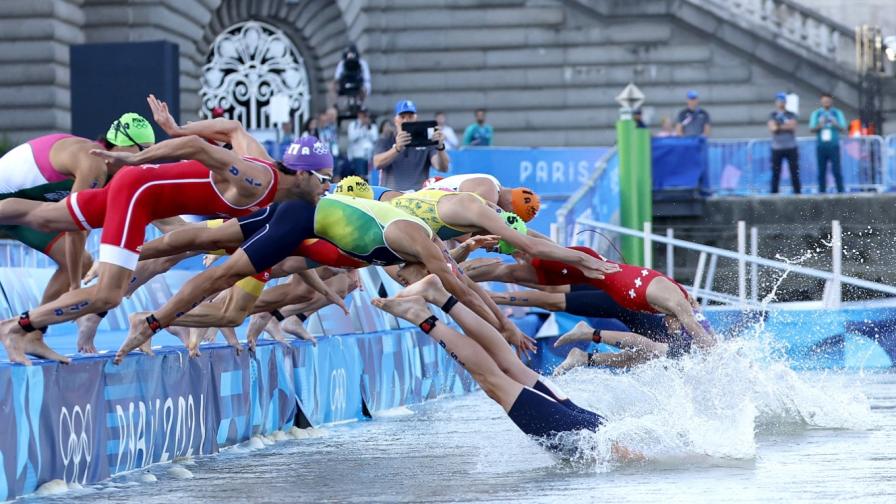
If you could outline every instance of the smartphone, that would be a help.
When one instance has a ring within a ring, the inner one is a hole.
[[[435,129],[437,125],[436,121],[417,121],[402,123],[402,130],[411,134],[411,140],[408,147],[426,147],[436,145],[439,143],[432,139]]]

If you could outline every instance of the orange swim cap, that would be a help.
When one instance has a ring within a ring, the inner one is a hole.
[[[526,222],[531,221],[537,214],[540,208],[540,198],[531,189],[524,187],[512,188],[512,206],[513,212],[519,216]]]

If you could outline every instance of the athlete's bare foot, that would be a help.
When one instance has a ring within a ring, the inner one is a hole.
[[[373,299],[371,303],[375,306],[395,316],[403,319],[415,324],[421,323],[432,315],[426,304],[426,301],[421,296],[410,296],[412,297],[380,298]]]
[[[283,330],[279,322],[275,320],[269,320],[267,324],[263,330],[275,340],[282,343],[286,343],[286,339],[283,333]]]
[[[218,329],[224,337],[226,342],[234,349],[238,356],[242,351],[242,347],[237,337],[235,328],[231,327],[222,327]]]
[[[32,355],[43,359],[54,360],[66,364],[70,364],[71,359],[60,354],[48,346],[43,339],[43,335],[40,331],[35,331],[27,334],[22,340],[19,340],[19,345],[23,352],[28,355]]]
[[[185,346],[189,344],[190,338],[190,329],[185,327],[170,326],[164,329],[179,339]]]
[[[444,304],[450,295],[444,288],[436,275],[430,274],[404,288],[396,297],[421,297],[428,302],[439,305]]]
[[[255,350],[257,340],[260,335],[265,329],[268,324],[273,320],[273,316],[269,313],[259,313],[251,315],[246,335],[248,347],[251,351]]]
[[[116,354],[113,361],[116,365],[120,363],[127,354],[134,350],[139,348],[149,355],[153,355],[152,349],[145,346],[151,339],[153,333],[146,322],[145,317],[141,317],[140,313],[128,315],[130,327],[128,335]]]
[[[217,328],[189,328],[189,335],[185,345],[188,350],[188,355],[191,357],[197,357],[201,355],[199,348],[200,342],[204,341],[208,338],[208,334],[211,333],[213,339],[217,332]]]
[[[26,334],[19,325],[17,319],[13,318],[0,323],[0,340],[5,349],[10,362],[31,366],[31,362],[24,352],[22,348]]]
[[[562,335],[556,340],[553,346],[556,348],[577,342],[588,341],[592,340],[594,329],[588,325],[585,321],[579,321],[573,329]]]
[[[553,374],[555,376],[561,375],[576,367],[581,367],[587,365],[588,361],[588,354],[585,352],[577,348],[573,348],[570,352],[565,360],[554,369]]]
[[[76,319],[76,323],[78,327],[77,348],[78,353],[93,354],[97,353],[94,341],[98,326],[102,322],[103,318],[95,314],[89,314]]]
[[[281,327],[283,331],[300,339],[312,342],[313,346],[317,344],[316,337],[309,333],[304,326],[302,321],[297,318],[299,317],[290,317],[282,322]]]

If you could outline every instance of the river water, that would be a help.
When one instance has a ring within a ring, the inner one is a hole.
[[[557,460],[516,430],[501,409],[480,392],[380,414],[372,421],[326,427],[303,439],[290,439],[259,448],[246,445],[196,460],[157,466],[53,497],[30,497],[26,500],[98,502],[548,502],[896,502],[896,373],[794,372],[785,364],[770,357],[760,341],[730,342],[708,358],[688,358],[678,362],[659,361],[622,374],[592,369],[576,370],[556,381],[574,400],[603,414],[610,422],[600,431],[566,440],[578,448],[572,456]],[[610,457],[610,445],[615,442],[646,455],[647,461],[621,464]]]

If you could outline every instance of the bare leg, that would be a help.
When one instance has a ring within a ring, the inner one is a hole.
[[[0,202],[0,224],[15,225],[21,225],[42,231],[81,231],[69,213],[65,200],[50,203],[34,201],[16,198],[8,198]]]
[[[180,261],[187,258],[198,254],[198,252],[190,252],[167,257],[139,261],[124,295],[130,297],[137,289],[156,276],[169,270]],[[78,327],[78,351],[82,353],[96,353],[94,342],[97,329],[103,318],[95,314],[88,314],[76,320]],[[168,331],[186,343],[189,337],[187,333],[177,328],[168,328]]]
[[[649,358],[658,358],[664,356],[668,351],[668,344],[660,343],[635,333],[619,331],[604,330],[600,332],[601,342],[618,348],[635,350],[644,354]],[[555,348],[577,342],[583,342],[592,341],[594,329],[584,321],[579,321],[573,329],[558,338],[554,344]]]
[[[503,372],[523,385],[531,387],[539,380],[540,375],[525,365],[514,353],[512,349],[496,329],[487,323],[462,304],[458,303],[450,310],[450,315],[461,327],[467,336],[473,339],[485,349],[498,365]],[[399,295],[400,297],[413,296],[421,296],[429,302],[437,306],[443,305],[449,297],[449,293],[443,288],[438,277],[430,275],[404,289]]]
[[[645,352],[634,350],[626,350],[618,353],[606,352],[589,354],[582,350],[574,347],[567,356],[565,360],[555,368],[553,372],[554,376],[561,375],[576,367],[593,366],[615,367],[622,368],[629,368],[645,362],[651,359]]]
[[[189,224],[177,228],[161,237],[144,244],[141,250],[141,259],[149,259],[167,256],[185,252],[237,248],[244,239],[237,219],[231,219],[214,228],[209,228],[205,222]]]
[[[689,300],[674,283],[663,277],[656,277],[648,286],[646,293],[648,303],[660,312],[672,315],[677,318],[692,337],[694,344],[704,349],[713,347],[716,343],[716,337],[704,329],[694,315],[694,309]]]
[[[65,238],[59,238],[45,253],[57,263],[57,269],[51,277],[45,289],[41,300],[41,304],[46,304],[56,299],[69,290],[69,274],[65,257]],[[85,252],[82,256],[81,267],[83,272],[89,270],[92,265],[93,261],[90,255]]]
[[[30,311],[31,324],[36,328],[72,320],[86,314],[107,311],[120,303],[132,272],[128,269],[108,263],[101,263],[99,267],[100,279],[96,285],[68,292],[55,301],[41,306]],[[25,363],[26,353],[49,359],[69,363],[68,359],[53,351],[42,342],[42,336],[38,338],[33,337],[25,338],[25,332],[14,318],[0,323],[0,339],[6,348],[11,361]]]
[[[508,412],[519,395],[523,387],[503,373],[498,366],[478,344],[443,323],[438,323],[428,335],[436,341],[460,364],[470,373],[486,394],[502,406]],[[432,315],[426,306],[424,299],[418,296],[410,296],[391,299],[378,298],[373,300],[374,305],[395,316],[416,324],[421,323]]]

